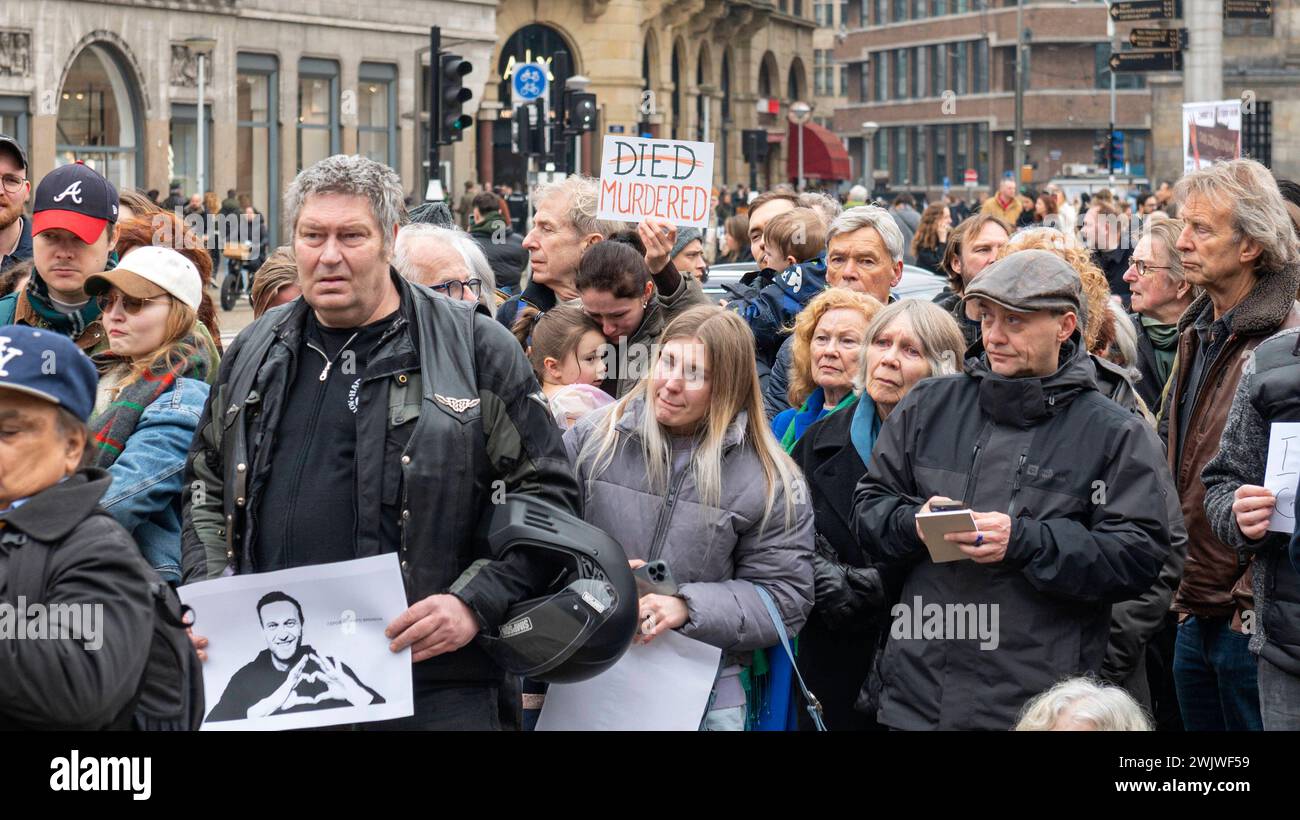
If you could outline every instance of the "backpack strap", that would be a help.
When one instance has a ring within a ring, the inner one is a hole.
[[[822,716],[823,710],[821,704],[807,687],[798,668],[793,652],[786,633],[786,629],[769,592],[762,585],[755,584],[754,586],[768,613],[780,638],[780,642],[791,664],[796,679],[807,704],[806,708],[815,726],[817,731],[828,731]]]

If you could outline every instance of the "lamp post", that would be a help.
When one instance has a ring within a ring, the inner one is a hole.
[[[805,102],[799,101],[792,104],[790,108],[790,120],[799,126],[798,139],[798,181],[797,190],[803,191],[805,183],[804,176],[804,151],[803,146],[804,126],[810,117],[813,108]]]
[[[205,102],[205,59],[208,53],[216,47],[216,39],[201,37],[194,37],[186,40],[185,43],[189,50],[197,54],[198,66],[197,118],[197,172],[198,192],[201,196],[206,192],[205,154],[206,122],[204,114]]]
[[[879,130],[879,125],[872,120],[861,124],[860,128],[863,136],[863,184],[867,191],[867,201],[871,202],[871,194],[874,187],[874,181],[872,177],[872,146],[873,138]]]

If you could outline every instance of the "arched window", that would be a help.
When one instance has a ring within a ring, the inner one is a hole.
[[[116,49],[106,43],[94,43],[83,49],[70,66],[61,89],[56,127],[56,162],[61,165],[80,160],[101,173],[118,188],[137,187],[143,184],[143,164],[140,153],[142,124],[139,90],[125,60]]]

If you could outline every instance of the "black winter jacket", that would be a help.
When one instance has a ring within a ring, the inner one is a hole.
[[[864,715],[853,708],[870,672],[883,628],[887,631],[889,605],[896,596],[899,578],[883,578],[861,548],[852,530],[854,488],[867,470],[850,437],[851,424],[858,407],[856,401],[809,426],[790,454],[802,470],[810,490],[818,539],[826,541],[838,563],[851,568],[868,568],[872,571],[860,574],[850,590],[836,589],[837,597],[857,593],[863,605],[850,617],[832,618],[828,612],[827,590],[818,582],[813,612],[799,636],[799,665],[806,682],[824,707],[827,725],[834,730],[869,730],[878,728],[873,715]],[[820,582],[825,574],[819,564],[826,560],[819,555],[814,559],[815,581]],[[839,586],[849,584],[846,578]]]
[[[484,215],[483,221],[473,226],[469,231],[470,236],[477,242],[484,253],[494,274],[497,288],[509,287],[513,288],[519,285],[521,276],[529,261],[528,251],[522,247],[523,238],[517,233],[510,231],[500,213],[495,211]]]
[[[106,470],[86,467],[64,481],[33,496],[21,506],[0,514],[0,602],[17,609],[19,594],[9,569],[16,550],[47,550],[44,591],[38,600],[25,603],[71,607],[98,606],[102,614],[94,649],[87,646],[88,635],[32,640],[0,639],[0,730],[99,730],[109,727],[132,701],[148,660],[154,613],[149,584],[160,580],[141,556],[131,536],[97,504],[112,482]]]
[[[356,453],[357,558],[397,551],[410,604],[448,589],[474,560],[488,557],[487,547],[472,535],[498,480],[506,492],[534,494],[578,515],[582,504],[563,444],[532,371],[515,339],[471,305],[438,297],[390,272],[401,297],[401,313],[370,353],[359,392]],[[293,412],[283,402],[303,348],[302,335],[309,306],[301,299],[268,312],[239,336],[226,355],[202,415],[187,465],[187,485],[201,480],[204,494],[186,493],[182,567],[186,580],[220,575],[228,566],[242,574],[283,568],[255,566],[253,555],[259,499],[271,470],[272,441],[284,412]],[[547,568],[514,553],[503,561],[492,561],[457,593],[488,628],[498,625],[510,605],[529,596],[542,582]],[[497,679],[501,673],[473,642],[459,651],[419,663],[423,677],[479,684]],[[389,543],[380,524],[385,519],[398,522],[399,543]]]
[[[868,471],[855,490],[854,532],[873,561],[907,568],[899,605],[961,609],[970,605],[997,605],[996,648],[981,650],[980,639],[928,638],[889,639],[882,660],[881,723],[901,729],[1009,729],[1026,701],[1065,676],[1099,672],[1106,649],[1112,603],[1138,596],[1152,585],[1165,562],[1171,541],[1164,497],[1170,487],[1159,441],[1148,425],[1097,392],[1095,366],[1076,333],[1062,348],[1062,366],[1048,377],[1008,379],[992,373],[985,358],[967,359],[965,374],[927,379],[917,384],[891,414],[876,443]],[[1005,511],[1012,519],[1010,542],[1003,562],[988,565],[967,560],[934,564],[915,529],[915,513],[936,494],[963,500],[975,511]]]

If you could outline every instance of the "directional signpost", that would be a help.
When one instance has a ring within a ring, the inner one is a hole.
[[[1118,72],[1173,71],[1181,70],[1183,66],[1182,52],[1178,51],[1168,50],[1164,51],[1136,52],[1118,52],[1111,55],[1109,62],[1111,70]]]
[[[1188,43],[1188,30],[1184,28],[1178,29],[1134,28],[1129,33],[1129,42],[1134,48],[1147,49],[1179,50],[1187,48]]]
[[[1181,8],[1178,0],[1120,0],[1109,5],[1109,13],[1112,19],[1119,22],[1126,22],[1165,19],[1174,19],[1180,17]],[[1235,0],[1224,0],[1229,3]]]
[[[1273,5],[1271,0],[1224,0],[1224,17],[1230,19],[1269,19],[1272,15]]]

